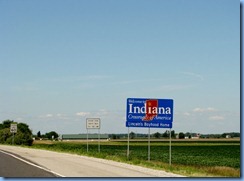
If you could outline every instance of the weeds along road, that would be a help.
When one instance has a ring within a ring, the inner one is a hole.
[[[71,154],[54,152],[50,151],[36,149],[26,148],[15,146],[0,145],[0,151],[7,152],[11,154],[26,160],[37,165],[42,169],[50,172],[53,176],[56,175],[60,177],[180,177],[182,176],[162,171],[150,169],[146,168],[118,162],[107,160],[76,155]],[[16,162],[15,168],[20,167],[24,163],[19,163],[19,159],[17,164]],[[12,168],[6,167],[1,165],[1,169],[7,170]],[[1,158],[6,157],[1,154],[0,156]],[[31,173],[30,175],[24,177],[32,177]],[[47,175],[46,177],[51,177]],[[11,158],[14,159],[14,157]]]

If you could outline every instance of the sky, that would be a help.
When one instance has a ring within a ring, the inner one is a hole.
[[[0,122],[7,119],[27,123],[35,135],[39,131],[43,134],[47,132],[55,131],[60,134],[71,134],[86,133],[86,118],[96,117],[101,119],[101,133],[127,133],[126,120],[126,98],[141,98],[174,99],[174,112],[173,131],[178,132],[193,132],[205,134],[231,132],[240,132],[240,1],[236,0],[102,0],[43,0],[39,1],[27,0],[0,0]],[[138,133],[147,133],[147,128],[130,128],[131,131]],[[155,129],[150,131],[164,133],[166,129]],[[98,130],[89,130],[95,134]]]

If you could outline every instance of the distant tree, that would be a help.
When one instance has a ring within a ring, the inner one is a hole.
[[[14,140],[15,144],[20,145],[26,145],[31,146],[33,142],[32,135],[33,134],[22,133],[24,132],[18,131],[15,136]],[[12,139],[13,138],[7,140],[9,141],[7,142],[11,143]]]
[[[162,135],[162,137],[167,138],[169,138],[169,131],[167,129]]]
[[[129,137],[132,139],[136,138],[135,137],[135,133],[134,132],[130,132]]]
[[[53,136],[54,139],[56,139],[58,138],[58,133],[54,132],[56,131],[52,131],[50,132],[45,134],[45,137],[51,140]]]
[[[235,137],[240,137],[240,133],[234,132],[232,136]]]
[[[39,130],[37,133],[37,137],[40,138],[41,138],[41,132]]]
[[[30,130],[28,125],[24,123],[18,123],[17,128],[18,126],[18,131],[20,131],[25,134],[31,134],[32,136],[32,131]]]
[[[112,139],[116,139],[116,134],[113,134],[111,135]]]
[[[10,128],[11,123],[15,122],[10,120],[6,120],[4,121],[3,122],[2,127],[5,128]]]
[[[187,137],[188,137],[192,134],[190,132],[186,132],[185,135]]]
[[[8,128],[2,128],[4,129],[0,129],[0,143],[6,143],[6,140],[13,135],[10,133],[10,129]]]
[[[179,139],[184,139],[185,138],[185,134],[182,132],[180,132],[179,135]]]
[[[171,138],[175,138],[176,137],[175,132],[173,129],[171,132]]]
[[[155,132],[157,133],[154,133],[154,137],[156,138],[160,138],[161,134],[159,132]]]
[[[113,139],[120,139],[120,135],[118,134],[112,134],[110,137]]]
[[[29,128],[29,126],[25,123],[18,123],[17,126],[17,133],[15,137],[15,143],[20,145],[22,144],[31,146],[33,142],[32,136],[32,132]]]

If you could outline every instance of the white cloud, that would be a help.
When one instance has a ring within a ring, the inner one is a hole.
[[[193,109],[193,112],[212,112],[217,111],[217,109],[210,107],[206,108],[197,108]]]
[[[192,115],[188,112],[183,113],[184,116],[188,116]]]
[[[190,76],[195,77],[201,80],[202,82],[204,79],[202,75],[191,72],[181,72],[182,74]]]
[[[185,89],[187,89],[193,86],[189,85],[164,85],[160,87],[159,86],[159,90],[164,91],[175,91]]]
[[[219,121],[217,120],[222,120],[226,119],[222,116],[210,116],[209,119],[210,120]]]
[[[111,114],[111,112],[104,109],[100,109],[100,110],[92,112],[78,112],[77,111],[76,116],[84,117],[88,116],[95,117],[102,117],[107,116]]]
[[[102,75],[86,75],[84,76],[68,76],[59,78],[55,78],[49,79],[49,81],[58,82],[73,82],[88,81],[101,80],[110,78],[110,76]]]
[[[12,87],[12,90],[15,91],[28,92],[32,92],[39,91],[39,87],[37,85],[29,83],[24,83],[24,85],[19,85]]]
[[[70,119],[70,117],[64,114],[59,113],[54,116],[59,119],[66,120]]]
[[[53,117],[53,114],[46,114],[45,117],[48,118]]]
[[[15,119],[17,120],[15,121],[22,121],[24,119],[20,117],[19,117]]]
[[[105,116],[109,115],[109,111],[105,110],[106,109],[102,109],[98,111],[97,115],[100,116]]]
[[[90,115],[90,112],[79,112],[75,114],[78,116],[84,117]]]
[[[83,77],[82,81],[83,80],[98,80],[110,78],[109,76],[99,75],[91,75]]]

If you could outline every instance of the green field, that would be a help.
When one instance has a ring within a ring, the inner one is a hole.
[[[188,176],[199,177],[210,177],[214,176],[219,177],[240,177],[240,140],[230,140],[186,141],[172,141],[172,155],[171,159],[172,163],[170,167],[169,162],[169,141],[151,141],[150,146],[150,161],[148,161],[148,145],[147,141],[130,141],[130,155],[128,160],[127,155],[127,143],[125,139],[124,141],[117,141],[101,142],[100,153],[98,153],[98,142],[89,142],[89,152],[87,152],[87,142],[35,142],[32,147],[78,154],[114,160],[147,167],[164,170]]]

